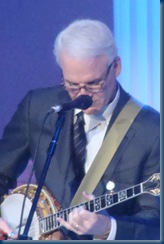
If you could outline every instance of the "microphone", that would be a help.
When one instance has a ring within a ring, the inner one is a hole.
[[[73,100],[67,103],[61,104],[63,105],[59,105],[52,107],[51,106],[51,110],[52,114],[54,112],[58,113],[56,112],[62,112],[68,110],[70,110],[76,108],[84,110],[88,108],[92,105],[92,101],[93,102],[91,97],[87,95],[82,95]]]

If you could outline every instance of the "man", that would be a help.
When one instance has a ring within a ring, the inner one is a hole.
[[[8,189],[16,186],[16,179],[26,165],[29,158],[34,159],[35,151],[45,115],[54,104],[63,104],[75,99],[81,95],[87,95],[91,97],[93,102],[91,106],[84,110],[85,131],[87,139],[87,151],[84,168],[86,174],[90,168],[97,153],[103,144],[105,138],[120,112],[132,96],[125,92],[117,80],[121,70],[121,61],[118,55],[115,43],[110,30],[107,26],[99,21],[91,20],[79,20],[72,23],[57,36],[55,43],[54,53],[63,75],[63,85],[29,92],[22,102],[5,130],[0,145],[0,156],[1,194],[7,193]],[[61,216],[58,220],[62,224],[61,232],[71,239],[130,240],[159,240],[159,198],[149,194],[141,194],[140,196],[130,199],[98,213],[92,213],[83,206],[73,209],[66,222]],[[159,172],[160,161],[159,130],[159,113],[149,106],[144,106],[138,114],[97,185],[93,193],[83,193],[86,201],[90,201],[96,196],[101,196],[107,192],[106,186],[109,180],[115,183],[115,192],[131,187],[145,181],[153,174]],[[73,129],[78,109],[65,111],[65,122],[58,139],[57,148],[53,157],[44,184],[49,191],[54,196],[64,209],[68,208],[79,185],[78,160],[75,160],[73,140]],[[35,161],[35,171],[36,179],[39,180],[46,157],[47,149],[53,135],[55,123],[58,117],[58,113],[52,113],[45,124],[42,133]],[[4,229],[8,234],[13,229],[4,223]],[[109,143],[109,148],[117,139],[113,138]],[[101,161],[98,166],[101,167]]]

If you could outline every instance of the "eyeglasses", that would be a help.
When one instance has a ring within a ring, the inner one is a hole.
[[[75,94],[79,93],[82,88],[83,88],[87,91],[92,93],[96,93],[102,91],[103,91],[105,82],[107,78],[107,76],[108,76],[112,66],[114,63],[116,59],[114,59],[112,63],[111,63],[107,69],[107,70],[103,78],[96,79],[92,81],[88,82],[84,84],[80,84],[74,83],[70,81],[66,80],[63,79],[64,83],[63,83],[65,88],[68,92],[75,93]]]

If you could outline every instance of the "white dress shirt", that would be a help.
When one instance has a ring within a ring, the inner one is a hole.
[[[113,112],[118,102],[120,96],[120,92],[119,87],[115,97],[113,101],[107,105],[106,105],[104,109],[96,114],[90,115],[84,113],[85,129],[86,134],[87,138],[87,153],[85,167],[85,173],[87,173],[101,146],[107,129],[109,123]],[[111,219],[111,230],[107,240],[114,240],[115,238],[117,227],[116,220],[112,217],[110,215]],[[75,109],[75,114],[76,114],[80,111],[79,109]]]

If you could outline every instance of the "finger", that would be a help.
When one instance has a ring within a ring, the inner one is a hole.
[[[11,230],[8,234],[8,239],[17,239],[18,237],[17,233],[12,230],[12,232]]]
[[[83,194],[83,195],[87,200],[91,200],[95,199],[95,196],[92,194],[90,194],[84,191]]]
[[[61,225],[65,227],[67,229],[77,233],[78,235],[79,233],[79,228],[78,230],[79,225],[75,223],[72,222],[72,223],[67,222],[63,219],[59,217],[58,216],[57,221],[59,221]]]
[[[6,235],[7,233],[8,238],[15,239],[17,238],[17,233],[15,232],[14,231],[5,221],[4,219],[0,218],[0,228]]]
[[[73,226],[73,225],[70,224],[70,223],[59,217],[58,216],[57,221],[59,221],[60,224],[66,228],[70,230],[72,230]]]
[[[8,237],[6,233],[0,230],[0,241],[3,240],[7,240]]]

